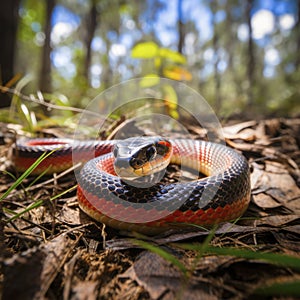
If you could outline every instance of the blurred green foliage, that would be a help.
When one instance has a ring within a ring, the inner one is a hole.
[[[200,7],[211,21],[207,30],[212,35],[208,38],[204,38],[204,34],[197,21],[184,11],[180,14],[165,0],[140,1],[98,0],[87,2],[57,1],[52,17],[51,52],[51,73],[53,94],[44,95],[45,98],[57,104],[84,107],[100,92],[119,82],[136,77],[141,77],[141,86],[144,79],[152,75],[155,85],[155,75],[185,82],[191,87],[203,95],[213,108],[218,109],[219,116],[227,117],[236,114],[254,116],[267,114],[288,115],[295,115],[299,114],[300,51],[297,12],[294,13],[294,26],[287,30],[281,28],[280,18],[284,13],[276,15],[273,31],[260,40],[253,39],[254,71],[253,79],[249,80],[249,40],[239,38],[241,28],[247,29],[246,18],[246,3],[239,1],[221,1],[213,4],[209,1],[201,1],[194,5],[195,10]],[[19,28],[17,46],[18,50],[15,67],[16,73],[33,75],[34,79],[26,84],[23,90],[27,94],[39,91],[38,77],[43,62],[41,53],[44,46],[46,1],[22,0],[20,4],[19,15]],[[273,75],[266,75],[267,55],[273,51],[279,58],[279,62],[272,65]],[[177,102],[186,101],[175,96],[168,86],[162,93],[173,101],[174,107],[169,109],[175,118]],[[93,7],[96,12],[94,35],[90,44],[86,42],[91,23]],[[257,0],[252,8],[251,16],[260,9],[261,2]],[[183,48],[177,51],[179,34],[184,42]],[[91,52],[90,62],[87,61],[88,48]],[[188,0],[181,0],[183,4],[190,5]],[[253,104],[249,99],[252,94]],[[179,33],[180,24],[183,29]],[[68,113],[62,117],[70,117]]]

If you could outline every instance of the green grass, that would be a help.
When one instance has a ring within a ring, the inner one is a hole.
[[[194,261],[190,267],[185,266],[178,258],[166,250],[161,248],[161,246],[148,241],[132,240],[133,243],[145,249],[157,254],[178,268],[183,274],[185,279],[189,278],[195,269],[197,263],[201,257],[209,255],[225,256],[229,256],[243,258],[246,260],[253,260],[260,261],[281,267],[293,269],[297,271],[300,270],[300,258],[298,257],[284,254],[256,251],[231,247],[223,247],[223,248],[210,245],[211,240],[214,236],[216,228],[213,228],[210,233],[203,243],[171,243],[170,246],[184,250],[193,251],[196,255]],[[268,296],[276,295],[287,296],[300,296],[300,278],[293,279],[292,277],[288,280],[286,279],[282,282],[272,282],[255,287],[250,293],[259,295]]]
[[[15,179],[15,182],[11,185],[7,191],[0,196],[0,202],[1,202],[12,192],[20,185],[21,185],[26,178],[34,171],[36,167],[48,157],[58,150],[59,148],[47,153],[45,152],[18,178],[15,178],[14,174],[8,173],[11,177]],[[40,206],[44,203],[44,200],[38,200],[30,205],[26,208],[20,212],[17,213],[13,211],[6,208],[3,209],[14,216],[9,219],[6,222],[10,222],[20,217],[31,210],[36,208]],[[72,191],[77,188],[77,185],[76,185],[50,198],[50,201],[53,201],[58,198]],[[29,187],[33,185],[34,181],[35,182],[42,177],[45,173],[46,172],[42,172],[29,186]]]
[[[14,190],[28,177],[39,164],[48,157],[56,150],[54,150],[48,153],[43,153],[28,169],[18,178],[16,180],[10,187],[7,191],[0,196],[0,202],[2,201]]]
[[[8,210],[7,210],[9,213],[15,215],[8,220],[7,219],[7,223],[11,222],[25,214],[33,209],[40,207],[44,202],[44,200],[38,200],[20,212],[16,213],[14,211]],[[58,198],[76,189],[77,187],[77,185],[75,185],[59,194],[56,195],[50,198],[49,201],[53,201]]]
[[[300,295],[300,279],[295,279],[297,280],[291,280],[280,282],[273,282],[273,283],[260,286],[253,291],[253,295],[254,294],[265,296],[289,296],[291,297]]]
[[[245,249],[239,249],[231,247],[226,247],[222,248],[208,245],[203,249],[203,244],[176,244],[177,247],[187,250],[192,250],[197,252],[200,251],[208,255],[221,255],[238,257],[247,259],[251,260],[251,259],[264,261],[274,265],[278,265],[283,267],[287,267],[295,269],[300,270],[300,258],[293,256],[283,254],[275,253],[270,253],[258,251],[257,252]]]

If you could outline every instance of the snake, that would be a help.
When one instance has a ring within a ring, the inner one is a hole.
[[[250,199],[250,170],[246,158],[235,150],[222,144],[200,140],[186,139],[168,139],[161,137],[135,137],[122,140],[92,141],[84,141],[68,139],[46,138],[21,139],[16,142],[13,153],[16,169],[20,172],[24,172],[44,153],[52,153],[33,170],[33,174],[61,172],[77,163],[84,165],[76,176],[78,184],[77,195],[79,206],[83,212],[97,221],[119,230],[134,231],[146,234],[156,234],[171,229],[207,227],[229,221],[235,220],[243,215],[248,206]],[[180,178],[176,180],[164,180],[169,165],[178,165]],[[183,174],[191,173],[188,177]]]

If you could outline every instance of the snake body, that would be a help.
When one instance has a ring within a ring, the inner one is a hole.
[[[60,148],[38,166],[34,173],[48,172],[46,173],[58,172],[69,167],[74,163],[88,160],[77,177],[78,183],[78,200],[80,208],[90,216],[96,220],[118,229],[132,230],[148,234],[154,234],[173,227],[194,225],[205,226],[233,220],[241,216],[248,206],[250,199],[250,180],[248,163],[244,157],[232,149],[222,145],[209,142],[184,139],[173,140],[169,141],[173,148],[169,163],[179,165],[183,168],[192,169],[205,174],[205,178],[195,178],[189,181],[180,180],[175,183],[164,183],[160,181],[146,186],[132,185],[117,175],[114,167],[115,159],[113,152],[117,141],[95,141],[83,142],[61,139],[33,139],[18,142],[15,149],[15,164],[20,171],[24,171],[44,152],[49,152],[54,149]]]

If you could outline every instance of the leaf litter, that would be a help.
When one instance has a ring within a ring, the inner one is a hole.
[[[50,202],[52,197],[70,188],[76,184],[74,176],[68,173],[54,179],[42,179],[26,191],[26,186],[35,178],[28,178],[1,203],[0,246],[1,274],[0,278],[2,299],[246,299],[259,298],[280,299],[283,295],[295,300],[300,294],[295,294],[292,284],[300,282],[300,270],[289,266],[279,265],[264,260],[233,255],[218,255],[208,251],[207,243],[213,247],[241,249],[286,255],[300,259],[300,175],[299,171],[300,159],[300,119],[281,119],[241,122],[224,126],[223,131],[227,144],[245,155],[251,167],[251,184],[252,194],[250,206],[242,218],[233,223],[220,224],[213,233],[209,230],[200,228],[192,228],[188,231],[170,231],[158,236],[146,237],[131,233],[117,231],[94,221],[79,210],[74,189]],[[134,241],[141,240],[151,245],[153,249],[160,249],[184,265],[188,273],[184,274],[170,259],[161,257],[159,250],[149,251]],[[36,200],[43,200],[42,205],[9,222],[14,212],[22,211]],[[5,192],[15,180],[5,172],[0,177],[0,192]],[[192,123],[187,125],[194,138],[202,138],[205,132]],[[184,250],[179,247],[183,243],[204,245],[202,251]],[[0,150],[3,157],[8,157],[9,145],[1,145]],[[274,286],[275,294],[267,287]],[[286,285],[291,287],[285,292]],[[168,175],[173,181],[173,174]],[[10,170],[6,163],[5,168]]]

